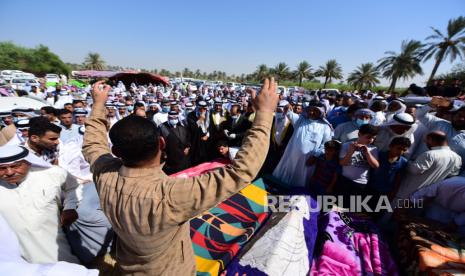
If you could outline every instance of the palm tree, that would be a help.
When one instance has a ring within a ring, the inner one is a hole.
[[[290,74],[289,68],[287,64],[283,62],[281,62],[277,64],[275,68],[272,69],[273,74],[275,75],[278,80],[285,80]]]
[[[378,78],[379,74],[378,70],[376,68],[373,63],[364,63],[359,66],[351,73],[350,74],[347,80],[349,84],[353,85],[356,89],[370,88],[374,86],[380,82]]]
[[[307,79],[311,77],[311,68],[310,64],[306,61],[303,61],[299,63],[295,72],[294,73],[295,77],[299,80],[299,86],[302,86],[302,82],[305,77]]]
[[[429,78],[428,83],[432,81],[441,62],[449,56],[451,64],[457,57],[463,58],[465,55],[465,17],[461,16],[457,18],[449,20],[447,28],[447,36],[443,35],[440,31],[432,27],[431,28],[435,34],[427,37],[426,40],[435,40],[427,44],[429,47],[425,49],[424,55],[425,53],[424,61],[428,60],[434,56],[435,60],[435,64]]]
[[[255,72],[257,80],[261,82],[264,79],[269,75],[270,71],[266,64],[261,64],[257,66],[257,70]]]
[[[85,69],[96,70],[104,70],[105,68],[105,63],[101,57],[100,54],[90,52],[86,58],[85,57],[85,61],[84,66],[87,68]]]
[[[423,73],[420,63],[422,59],[423,55],[423,49],[424,45],[420,41],[412,40],[407,41],[403,40],[401,46],[401,51],[398,55],[396,52],[390,51],[384,52],[387,56],[379,60],[379,64],[377,67],[378,70],[382,71],[382,76],[386,78],[391,79],[391,84],[388,91],[392,91],[395,89],[396,83],[399,78],[406,79],[411,78],[418,74],[422,75]]]
[[[318,70],[316,71],[315,75],[320,77],[324,77],[325,79],[324,85],[323,88],[326,88],[327,83],[331,83],[332,79],[341,79],[343,78],[342,73],[342,69],[335,59],[331,59],[324,65],[326,66],[320,66]]]

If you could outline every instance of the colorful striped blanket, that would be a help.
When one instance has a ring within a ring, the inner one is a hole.
[[[197,272],[198,275],[219,275],[237,254],[242,247],[247,243],[256,232],[259,227],[268,219],[270,213],[265,210],[267,199],[267,193],[265,189],[265,185],[262,180],[258,180],[253,183],[198,217],[191,220],[191,236],[193,249],[196,256]],[[204,163],[170,176],[179,177],[188,177],[198,175],[208,171],[213,170],[226,165],[229,162],[220,160],[214,162]]]

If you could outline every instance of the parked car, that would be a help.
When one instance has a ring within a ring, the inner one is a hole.
[[[11,87],[12,88],[16,90],[29,90],[28,87],[29,85],[29,88],[33,86],[39,87],[40,85],[40,84],[37,80],[33,79],[18,78],[20,79],[14,78],[16,79],[12,79],[9,84]]]
[[[56,74],[46,74],[45,79],[46,83],[59,83],[60,81],[60,77]]]
[[[3,70],[1,71],[0,72],[0,78],[7,82],[11,81],[14,77],[16,73],[17,74],[24,73],[24,72],[17,70]]]

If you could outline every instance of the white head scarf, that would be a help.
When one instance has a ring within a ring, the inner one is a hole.
[[[38,157],[32,153],[24,147],[15,145],[6,145],[0,147],[0,165],[6,165],[23,160],[24,160],[31,164],[32,166],[37,167],[47,168],[51,167],[51,164]]]

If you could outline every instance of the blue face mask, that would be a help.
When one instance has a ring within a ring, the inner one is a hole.
[[[275,115],[278,120],[285,118],[284,117],[284,113],[280,112],[276,112]]]
[[[163,114],[164,113],[168,113],[170,111],[170,107],[168,106],[163,106],[162,109]]]
[[[18,117],[13,117],[13,122],[16,123],[20,120],[19,119]]]
[[[127,108],[129,112],[132,112],[134,109],[134,107],[132,106],[128,106]]]
[[[232,115],[231,118],[235,120],[240,116],[238,115]]]
[[[341,109],[342,111],[346,112],[348,110],[348,106],[342,106]]]
[[[356,121],[355,121],[358,127],[362,127],[361,126],[369,123],[370,121],[371,120],[356,119]]]
[[[172,126],[174,126],[178,124],[179,120],[177,119],[170,119],[169,122]]]

